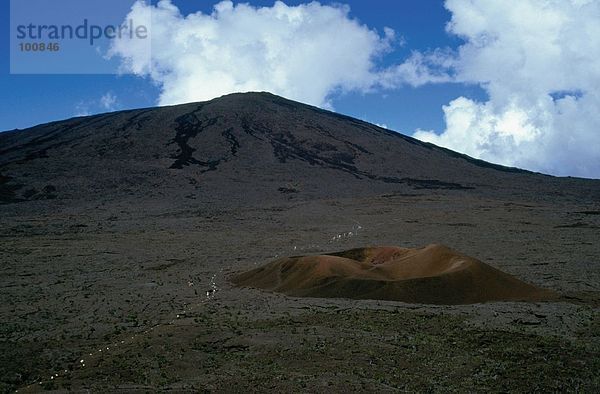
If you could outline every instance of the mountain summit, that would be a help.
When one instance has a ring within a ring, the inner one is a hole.
[[[156,108],[123,111],[53,122],[21,131],[0,133],[0,202],[15,203],[29,200],[66,199],[70,200],[111,199],[163,199],[174,201],[185,198],[207,201],[223,199],[253,201],[391,193],[409,193],[416,190],[504,194],[531,192],[546,195],[584,191],[598,193],[598,183],[575,179],[561,179],[491,164],[390,131],[356,119],[295,102],[267,93],[230,94],[207,102]]]

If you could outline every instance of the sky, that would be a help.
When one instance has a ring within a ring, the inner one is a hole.
[[[135,40],[130,37],[115,38],[94,46],[72,40],[64,45],[80,45],[70,58],[66,49],[58,57],[50,53],[17,53],[15,37],[16,3],[23,8],[24,18],[42,24],[59,2],[76,0],[55,0],[49,9],[45,0],[13,0],[12,18],[9,2],[1,2],[0,16],[5,27],[0,42],[0,50],[7,55],[0,57],[0,130],[21,129],[50,121],[117,110],[201,101],[238,91],[266,91],[348,115],[491,162],[562,176],[600,177],[600,0],[405,0],[297,1],[245,1],[167,0],[147,2],[96,2],[81,0],[69,8],[73,21],[85,15],[96,21],[123,23],[131,20],[150,27],[151,40]],[[101,51],[118,73],[106,73],[106,65],[89,60],[85,50]],[[103,12],[98,4],[103,4],[111,12]]]

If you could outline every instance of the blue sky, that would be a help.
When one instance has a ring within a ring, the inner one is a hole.
[[[79,114],[105,112],[106,108],[99,103],[103,95],[110,94],[116,98],[114,110],[153,106],[157,104],[159,89],[150,79],[129,75],[28,75],[10,75],[9,56],[2,56],[0,83],[0,130],[23,128],[50,121],[72,117]],[[442,130],[444,125],[442,107],[453,98],[462,95],[478,98],[486,94],[475,85],[443,84],[414,88],[409,86],[392,91],[368,93],[355,92],[333,95],[332,100],[333,107],[336,111],[380,124],[411,134],[416,128]],[[440,0],[378,0],[377,2],[343,1],[351,7],[350,16],[373,29],[381,30],[385,26],[393,28],[406,42],[383,59],[383,65],[401,61],[408,56],[412,50],[427,50],[439,47],[457,47],[461,40],[445,32],[444,27],[450,16]],[[174,0],[182,13],[187,14],[199,11],[210,13],[215,2],[192,0]],[[9,2],[2,2],[2,24],[5,28],[2,37],[0,50],[7,55],[9,50]],[[253,6],[272,6],[274,1],[250,1]],[[303,1],[285,1],[289,5],[303,4]],[[322,1],[322,5],[340,2]]]
[[[111,111],[206,100],[236,91],[263,90],[346,114],[491,162],[562,176],[600,177],[600,68],[600,0],[401,0],[360,0],[307,2],[298,0],[266,1],[153,0],[128,9],[126,0],[52,0],[12,0],[27,12],[38,10],[31,18],[42,23],[47,16],[57,12],[58,4],[74,2],[61,17],[78,21],[89,3],[89,18],[141,22],[150,14],[153,32],[150,50],[130,40],[103,41],[99,53],[111,45],[112,62],[126,72],[121,74],[94,74],[94,64],[84,52],[94,48],[73,42],[64,45],[79,45],[78,51],[64,58],[62,71],[79,70],[89,74],[11,74],[10,51],[17,47],[11,40],[9,1],[0,3],[3,32],[0,41],[0,111],[0,130],[21,129],[49,121]],[[31,68],[54,70],[50,55],[20,54]]]

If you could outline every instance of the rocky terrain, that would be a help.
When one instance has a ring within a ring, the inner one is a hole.
[[[50,123],[25,130],[0,133],[0,386],[2,391],[71,390],[116,391],[327,391],[598,391],[600,268],[600,180],[551,177],[482,162],[360,121],[264,93],[233,94],[204,103],[117,112]],[[560,299],[541,302],[494,302],[447,306],[339,298],[300,298],[249,288],[234,287],[231,277],[281,257],[328,254],[365,246],[390,245],[411,248],[441,243],[530,284],[560,293]]]

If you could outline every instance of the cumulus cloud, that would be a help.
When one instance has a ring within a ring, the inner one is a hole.
[[[162,88],[158,104],[163,105],[210,99],[231,92],[265,90],[296,100],[320,106],[329,106],[328,96],[334,91],[368,91],[379,85],[382,77],[375,64],[378,57],[388,52],[394,43],[400,41],[391,28],[385,28],[379,33],[351,18],[348,7],[342,5],[328,6],[315,2],[290,7],[279,1],[271,7],[260,7],[223,1],[215,5],[211,14],[195,13],[183,16],[179,9],[168,0],[161,0],[154,6],[137,1],[126,18],[150,26],[152,40],[150,57],[143,39],[135,41],[126,38],[114,40],[109,55],[121,57],[124,71],[150,77]],[[401,83],[388,76],[388,85]]]
[[[108,55],[120,57],[123,71],[150,78],[162,89],[157,104],[164,105],[206,100],[233,92],[265,90],[299,101],[331,108],[331,94],[342,91],[370,92],[409,85],[415,87],[431,83],[459,83],[479,85],[488,93],[488,100],[481,102],[460,96],[443,107],[446,123],[444,131],[416,130],[414,136],[488,161],[560,175],[600,177],[600,116],[596,113],[600,105],[600,0],[507,0],[492,2],[485,0],[447,0],[445,4],[452,16],[446,30],[465,41],[455,50],[439,48],[423,53],[415,51],[401,64],[381,68],[381,59],[403,41],[391,28],[378,32],[351,18],[349,7],[341,5],[321,5],[318,1],[291,7],[279,1],[271,7],[257,7],[225,1],[217,3],[210,14],[196,13],[185,15],[169,0],[161,0],[154,6],[138,0],[125,19],[150,27],[151,40],[130,40],[127,35],[114,41]]]
[[[558,175],[574,175],[588,177],[600,177],[600,68],[600,2],[589,0],[517,0],[494,2],[483,0],[446,0],[446,7],[453,15],[447,26],[448,32],[459,36],[465,41],[455,54],[448,54],[446,62],[438,63],[455,82],[480,84],[488,94],[488,102],[478,102],[461,96],[443,107],[447,128],[439,135],[432,131],[416,130],[414,137],[493,162],[535,170]],[[427,76],[427,70],[420,74]]]

